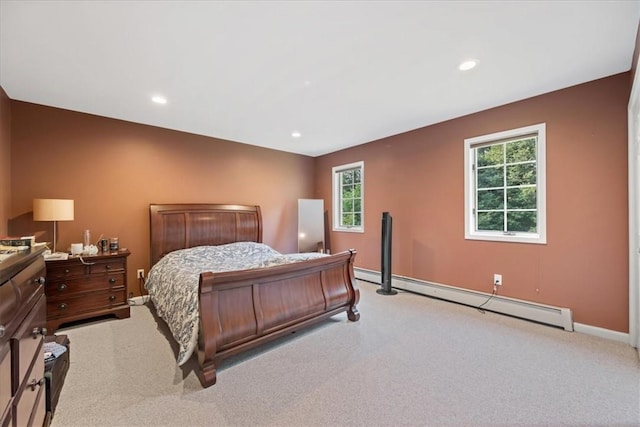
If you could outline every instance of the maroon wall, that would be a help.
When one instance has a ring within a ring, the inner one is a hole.
[[[254,204],[261,205],[264,224],[264,242],[283,252],[294,252],[297,248],[297,198],[313,198],[313,159],[309,157],[149,126],[11,100],[12,114],[12,217],[31,211],[33,198],[67,198],[75,200],[75,221],[59,223],[59,248],[67,248],[71,242],[82,242],[83,229],[90,229],[94,240],[103,234],[107,237],[118,236],[121,247],[129,248],[129,291],[139,294],[134,271],[139,268],[149,269],[149,232],[148,207],[150,203],[181,203],[196,202]]]
[[[503,275],[502,295],[573,309],[575,321],[622,332],[628,332],[629,307],[628,294],[627,107],[630,90],[630,76],[628,72],[412,131],[316,158],[316,195],[325,200],[325,206],[331,209],[331,167],[363,160],[365,179],[365,233],[332,232],[331,239],[333,252],[352,247],[358,249],[357,266],[380,271],[380,219],[382,211],[389,211],[394,219],[393,254],[393,273],[400,275],[491,293],[494,272]],[[547,245],[464,240],[464,139],[542,122],[547,124]]]

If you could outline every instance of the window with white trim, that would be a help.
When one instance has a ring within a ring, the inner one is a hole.
[[[338,166],[332,168],[333,182],[333,231],[364,232],[364,212],[363,214],[364,202],[363,198],[364,192],[364,162],[360,161],[354,163]]]
[[[542,123],[526,127],[472,138],[465,139],[465,239],[546,244],[546,125]]]

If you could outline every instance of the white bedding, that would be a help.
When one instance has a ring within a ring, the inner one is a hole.
[[[198,294],[199,275],[203,272],[219,272],[263,268],[326,256],[318,253],[290,254],[282,254],[263,244],[251,242],[238,242],[219,246],[202,246],[174,251],[166,255],[151,268],[145,286],[159,316],[164,319],[179,345],[178,365],[182,365],[188,360],[197,344],[199,323]]]

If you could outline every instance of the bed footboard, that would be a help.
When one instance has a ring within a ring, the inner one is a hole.
[[[199,378],[204,388],[216,383],[216,365],[223,359],[284,335],[304,328],[346,310],[349,321],[359,321],[359,313],[356,306],[359,300],[359,292],[354,278],[353,267],[356,250],[351,250],[330,256],[268,268],[219,273],[201,273],[199,285],[200,328],[198,347]]]

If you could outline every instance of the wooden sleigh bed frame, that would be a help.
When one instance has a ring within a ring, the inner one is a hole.
[[[216,384],[216,366],[223,359],[298,330],[345,311],[349,320],[358,321],[360,316],[356,306],[359,300],[359,292],[354,278],[353,265],[356,252],[352,250],[324,257],[266,268],[218,273],[205,272],[199,275],[199,333],[197,349],[199,366],[196,374],[204,388]],[[174,250],[205,245],[217,245],[244,241],[262,243],[262,222],[260,206],[205,204],[151,204],[150,209],[151,266],[163,256]]]

